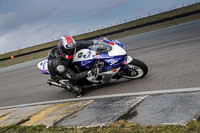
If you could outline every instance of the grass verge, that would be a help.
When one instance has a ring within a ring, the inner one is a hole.
[[[118,39],[131,36],[139,34],[146,32],[147,32],[160,29],[165,28],[167,27],[176,25],[192,21],[200,19],[200,14],[193,14],[195,15],[188,16],[183,18],[175,19],[171,21],[168,21],[161,23],[148,26],[139,28],[132,30],[125,31],[121,33],[116,34],[108,36],[106,36],[110,39]]]
[[[106,33],[126,28],[143,24],[148,22],[152,22],[161,19],[170,17],[189,12],[194,11],[200,9],[200,3],[199,3],[197,4],[196,4],[181,8],[166,12],[148,17],[147,17],[133,21],[115,26],[100,30],[80,35],[73,37],[76,39],[82,39],[97,35]],[[185,17],[176,19],[164,22],[157,24],[147,26],[131,30],[129,30],[116,34],[108,36],[106,36],[110,39],[118,39],[146,32],[171,26],[191,21],[200,19],[200,13],[192,15]],[[39,58],[47,56],[48,50],[45,51],[25,56],[15,58],[4,61],[0,61],[0,68],[3,67],[28,61]],[[57,45],[58,41],[57,40],[55,41],[49,42],[47,43],[34,46],[4,54],[0,55],[0,59],[25,53],[45,48]]]
[[[41,133],[58,133],[56,132],[63,133],[147,133],[145,132],[152,133],[196,133],[200,132],[200,122],[196,121],[192,121],[188,122],[185,126],[177,125],[169,125],[149,126],[141,126],[136,123],[130,123],[123,120],[119,120],[121,121],[118,121],[109,125],[110,126],[99,127],[79,128],[59,127],[47,127],[43,125],[37,126],[21,126],[13,125],[5,127],[0,128],[0,133],[36,133],[34,132]]]
[[[0,68],[8,66],[13,65],[24,62],[29,61],[40,58],[46,57],[48,54],[49,50],[45,50],[47,51],[44,51],[28,55],[23,56],[16,58],[8,60],[2,61],[0,61]]]

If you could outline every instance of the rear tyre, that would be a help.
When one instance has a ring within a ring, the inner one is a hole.
[[[135,59],[133,59],[128,65],[127,63],[127,68],[128,72],[124,72],[122,75],[122,77],[129,79],[137,79],[142,78],[147,75],[148,71],[148,69],[147,65],[143,62],[139,60]]]

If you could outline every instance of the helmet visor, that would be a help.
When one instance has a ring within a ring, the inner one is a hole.
[[[64,48],[64,45],[62,49],[63,54],[68,55],[74,55],[75,49],[76,48],[67,48],[69,49]]]
[[[75,44],[74,43],[70,43],[66,45],[66,48],[71,48],[69,49],[74,48],[75,48]]]
[[[65,56],[68,55],[74,55],[75,49],[75,44],[74,43],[70,43],[66,45],[66,46],[65,48],[61,39],[59,42],[59,46],[58,44],[59,48],[59,50],[61,54],[64,54]]]

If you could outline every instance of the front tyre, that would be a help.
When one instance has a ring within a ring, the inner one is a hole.
[[[139,60],[135,59],[133,59],[128,65],[127,63],[126,69],[127,70],[123,72],[122,77],[129,79],[137,79],[142,78],[148,73],[148,69],[147,65],[143,62]]]

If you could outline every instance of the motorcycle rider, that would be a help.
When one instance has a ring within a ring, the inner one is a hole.
[[[68,79],[67,84],[70,85],[71,91],[77,96],[81,95],[81,94],[83,90],[79,85],[76,85],[79,80],[92,76],[96,74],[96,69],[94,69],[90,71],[86,71],[78,73],[78,72],[74,70],[74,66],[72,63],[73,58],[76,50],[77,51],[78,51],[83,48],[86,48],[93,45],[96,42],[94,41],[76,41],[70,36],[62,36],[60,40],[59,41],[58,46],[53,48],[49,53],[48,56],[48,69],[52,80],[56,82],[59,82],[60,79]]]

